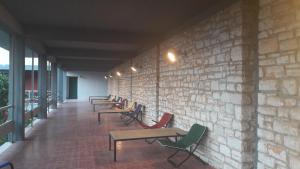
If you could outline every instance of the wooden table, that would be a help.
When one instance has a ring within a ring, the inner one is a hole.
[[[109,96],[89,96],[89,102],[93,102],[91,101],[95,99],[96,100],[108,100],[109,98]]]
[[[93,110],[95,113],[95,106],[98,105],[109,105],[122,104],[119,102],[114,102],[108,101],[104,101],[102,102],[95,102],[97,103],[93,102],[92,105],[93,103]]]
[[[101,117],[101,114],[112,114],[127,113],[134,111],[130,109],[123,109],[115,108],[113,109],[106,109],[98,111],[98,123],[100,124],[101,119],[100,115]]]
[[[111,131],[109,134],[109,150],[111,150],[111,140],[115,141],[114,142],[114,161],[116,161],[116,146],[118,141],[127,141],[131,140],[148,139],[162,138],[173,137],[177,140],[177,137],[180,136],[186,135],[187,131],[186,133],[184,130],[177,128],[161,128],[157,129],[141,129],[127,130],[123,130]]]

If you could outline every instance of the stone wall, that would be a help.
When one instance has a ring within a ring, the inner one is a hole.
[[[209,130],[207,136],[197,154],[206,161],[217,168],[241,168],[245,169],[254,167],[256,139],[255,133],[256,129],[255,96],[255,70],[254,72],[256,51],[255,45],[258,40],[248,37],[253,37],[251,30],[257,31],[257,26],[255,20],[256,13],[253,14],[252,6],[246,3],[254,1],[245,0],[237,3],[194,25],[173,36],[160,44],[160,59],[157,65],[157,57],[156,47],[115,68],[111,72],[119,71],[124,72],[122,77],[109,80],[109,85],[112,84],[109,92],[116,95],[116,82],[120,89],[128,90],[128,82],[122,82],[129,73],[130,62],[138,68],[138,72],[132,74],[132,99],[146,105],[146,110],[147,119],[155,119],[158,115],[164,112],[170,112],[175,115],[173,126],[179,127],[188,130],[193,123],[198,123],[207,126]],[[179,58],[176,63],[170,64],[165,58],[165,52],[171,48],[176,49]],[[157,66],[159,66],[159,96],[156,101],[156,84]],[[130,97],[126,91],[119,91],[119,94],[124,97]],[[159,104],[159,112],[155,112],[157,104]]]
[[[112,70],[113,78],[109,79],[109,93],[120,96],[126,98],[130,101],[136,101],[140,104],[146,105],[145,114],[144,113],[145,119],[151,121],[151,119],[156,119],[157,114],[155,110],[156,106],[156,62],[155,49],[150,50],[145,52],[136,57],[129,61],[117,67]],[[132,64],[138,71],[133,73],[130,68]],[[117,77],[116,74],[117,71],[121,71],[122,75],[121,77]]]
[[[204,124],[210,130],[197,153],[200,157],[216,168],[241,168],[245,169],[249,168],[270,169],[277,168],[298,169],[300,165],[300,48],[300,0],[261,0],[257,1],[247,0],[242,0],[227,8],[187,28],[159,44],[160,48],[159,60],[156,60],[157,53],[155,48],[148,51],[134,58],[132,62],[139,65],[137,73],[132,74],[132,98],[147,106],[146,115],[153,119],[165,111],[175,114],[173,125],[187,130],[194,123]],[[116,87],[128,90],[128,82],[116,83],[122,81],[123,77],[118,80],[113,78],[109,83],[112,87],[108,90],[112,93],[116,92]],[[179,60],[171,65],[165,58],[165,53],[170,48],[175,49]],[[129,61],[114,69],[123,69],[128,78]],[[156,75],[159,75],[159,88],[156,89]],[[122,96],[128,97],[128,91],[121,91]],[[159,112],[155,111],[158,105]]]
[[[260,0],[259,25],[259,32],[258,36],[259,40],[259,81],[258,104],[258,136],[259,140],[258,145],[258,168],[261,169],[281,168],[298,169],[300,168],[300,82],[300,4],[300,0]]]

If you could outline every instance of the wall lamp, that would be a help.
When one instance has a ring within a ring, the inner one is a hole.
[[[117,70],[116,75],[120,77],[121,75],[122,74],[118,71]]]
[[[106,79],[112,78],[113,76],[111,74],[107,74],[103,77]]]
[[[136,72],[138,70],[133,66],[130,67],[133,72]]]
[[[186,56],[187,54],[185,50],[181,50],[169,49],[166,53],[166,57],[169,62],[174,63],[177,61],[180,56]]]

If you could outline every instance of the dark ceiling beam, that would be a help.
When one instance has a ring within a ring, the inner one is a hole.
[[[57,59],[62,59],[77,60],[87,60],[102,61],[122,61],[127,59],[123,57],[95,57],[79,56],[56,56]]]
[[[65,60],[64,61],[58,60],[58,63],[63,70],[84,71],[99,71],[106,72],[113,68],[116,65],[114,64],[119,64],[120,62],[111,63],[107,62],[96,62],[96,64],[93,60],[93,62],[89,61],[81,62],[83,61]]]
[[[67,65],[112,65],[117,64],[122,62],[123,61],[117,60],[80,60],[68,59],[64,59],[56,58],[56,61],[59,63]]]
[[[156,39],[156,37],[154,34],[144,33],[127,32],[111,31],[88,30],[83,30],[67,28],[51,28],[43,27],[36,25],[28,25],[24,27],[25,31],[25,35],[26,37],[38,39],[43,40],[47,40],[70,41],[80,41],[87,42],[110,43],[132,44],[149,43]]]
[[[0,22],[1,26],[3,26],[6,30],[6,31],[18,34],[22,34],[23,33],[23,29],[21,25],[17,19],[1,4],[0,5]]]
[[[110,58],[122,58],[125,60],[132,57],[136,56],[136,52],[120,51],[115,51],[101,50],[85,49],[81,49],[63,48],[48,48],[47,50],[47,54],[53,56],[60,57],[58,56],[69,57],[67,56],[74,57],[85,57]]]

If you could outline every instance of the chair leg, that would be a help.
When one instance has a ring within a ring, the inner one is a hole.
[[[149,144],[152,144],[157,140],[159,139],[148,140],[150,139],[145,139],[145,142]]]
[[[192,153],[188,152],[188,156],[183,160],[180,162],[176,164],[175,162],[170,159],[175,156],[180,150],[177,150],[175,153],[168,157],[168,162],[174,166],[176,168],[178,168],[180,166],[186,161],[193,155]]]

